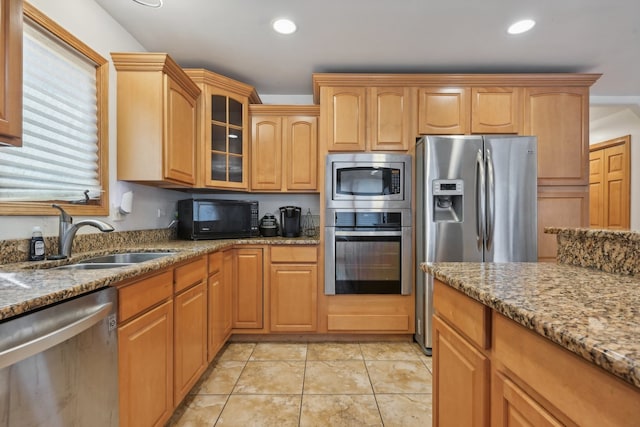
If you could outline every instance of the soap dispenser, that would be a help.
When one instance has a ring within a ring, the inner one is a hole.
[[[32,236],[30,241],[29,260],[32,261],[40,261],[45,259],[45,245],[44,240],[42,234],[41,227],[35,226],[32,231]]]

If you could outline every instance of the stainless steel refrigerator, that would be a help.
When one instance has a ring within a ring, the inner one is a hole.
[[[432,340],[431,319],[433,311],[433,277],[419,270],[420,262],[537,262],[537,142],[535,137],[504,135],[469,136],[426,136],[418,139],[416,147],[416,237],[416,340],[427,354],[431,353]]]

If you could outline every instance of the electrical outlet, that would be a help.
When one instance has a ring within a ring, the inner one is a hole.
[[[160,208],[157,211],[157,218],[161,218],[166,216],[166,211]]]

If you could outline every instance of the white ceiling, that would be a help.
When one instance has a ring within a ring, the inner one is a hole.
[[[560,72],[603,73],[591,90],[593,96],[640,96],[640,0],[315,0],[165,0],[162,8],[154,9],[138,5],[131,0],[95,0],[149,51],[167,52],[183,67],[203,67],[254,86],[259,94],[289,94],[308,95],[312,94],[311,75],[315,72],[420,72],[449,73]],[[276,17],[289,17],[296,21],[299,30],[291,36],[277,35],[269,26]],[[538,23],[531,32],[517,36],[508,36],[506,27],[514,21],[526,17],[534,18]]]

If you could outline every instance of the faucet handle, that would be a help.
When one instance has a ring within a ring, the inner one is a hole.
[[[63,222],[71,223],[72,221],[72,217],[60,206],[56,204],[55,204],[50,205],[54,208],[58,209],[60,212],[60,220]]]

